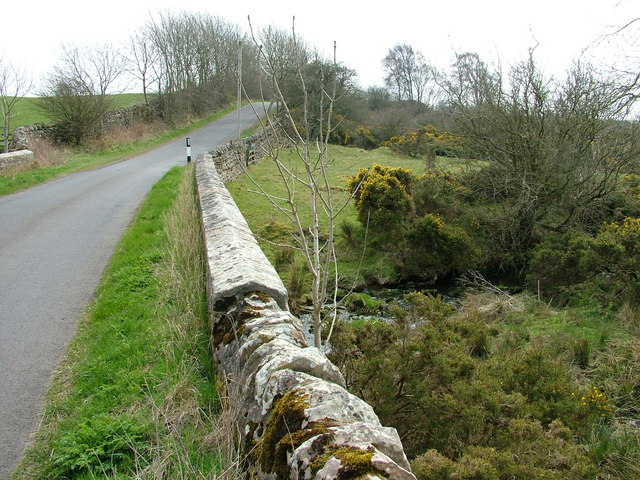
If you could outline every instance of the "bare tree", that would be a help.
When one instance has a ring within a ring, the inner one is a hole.
[[[86,95],[106,95],[114,91],[114,85],[117,80],[125,71],[125,59],[115,46],[106,44],[83,47],[69,45],[63,45],[61,62],[55,68],[55,75],[59,78],[72,79]]]
[[[89,135],[100,133],[105,115],[113,105],[110,95],[118,78],[125,72],[125,59],[115,47],[104,45],[82,48],[75,46],[64,45],[62,58],[52,74],[46,78],[39,105],[57,125],[57,135],[59,140],[76,143],[80,143]]]
[[[638,54],[640,45],[640,17],[630,19],[622,25],[612,26],[582,52],[585,58],[593,57],[603,59],[598,63],[604,63],[611,73],[617,80],[620,96],[625,99],[624,108],[633,108],[634,104],[640,99],[640,55]]]
[[[285,30],[280,29],[273,26],[269,26],[259,32],[259,63],[264,73],[270,80],[265,87],[269,88],[268,95],[276,95],[270,90],[273,84],[279,85],[285,96],[285,86],[291,78],[298,78],[298,68],[307,65],[312,57],[312,50],[305,44],[304,40]]]
[[[269,157],[275,164],[286,192],[285,198],[277,198],[269,194],[255,181],[260,192],[268,197],[274,206],[288,218],[295,227],[294,244],[301,253],[311,278],[312,315],[315,347],[322,348],[323,307],[328,300],[336,304],[338,283],[335,244],[336,220],[349,198],[336,198],[328,177],[330,162],[328,151],[329,138],[335,126],[334,110],[337,100],[341,70],[335,58],[330,62],[305,54],[294,29],[288,40],[292,51],[297,53],[289,57],[292,63],[282,64],[275,45],[259,49],[263,77],[273,95],[281,106],[280,115],[268,116],[264,126],[272,131],[276,139],[270,146]],[[301,92],[300,113],[294,112],[282,84],[287,76],[288,72],[294,75]],[[293,145],[298,160],[294,165],[284,161],[279,156],[281,144]],[[304,218],[300,204],[302,200],[310,206],[308,217]],[[310,64],[315,64],[318,68],[313,70],[314,79],[308,77]],[[315,96],[310,88],[311,82],[318,88]],[[269,30],[266,34],[272,38],[274,31]],[[259,46],[258,40],[254,35],[253,40]],[[336,315],[334,308],[329,315]]]
[[[12,117],[15,116],[15,108],[19,100],[28,94],[31,88],[31,83],[26,74],[15,66],[5,62],[4,58],[0,57],[0,107],[2,115],[2,130],[3,150],[5,153],[9,151],[10,143],[11,121]]]
[[[129,55],[127,59],[130,70],[133,74],[141,83],[145,104],[149,104],[148,94],[150,86],[157,80],[155,66],[157,62],[157,51],[154,49],[148,30],[144,28],[130,35],[128,50]]]

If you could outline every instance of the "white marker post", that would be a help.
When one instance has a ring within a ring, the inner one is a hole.
[[[191,152],[190,137],[186,137],[186,147],[187,163],[190,163],[191,161]]]

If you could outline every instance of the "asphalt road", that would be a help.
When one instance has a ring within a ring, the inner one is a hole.
[[[70,175],[15,194],[0,197],[0,479],[7,478],[18,462],[32,432],[37,428],[43,396],[54,370],[64,354],[67,343],[74,334],[79,318],[92,297],[115,246],[150,188],[172,167],[186,164],[186,147],[184,137],[129,160],[94,170]],[[237,113],[234,112],[209,125],[189,134],[193,160],[209,149],[225,143],[237,134]],[[245,129],[257,119],[250,107],[243,107],[240,121]]]

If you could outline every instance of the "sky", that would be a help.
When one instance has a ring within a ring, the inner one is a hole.
[[[12,0],[1,7],[0,54],[4,61],[23,69],[31,75],[36,86],[43,75],[50,71],[59,57],[61,44],[86,45],[124,43],[130,34],[159,12],[184,10],[212,14],[248,30],[248,14],[255,29],[271,25],[290,30],[294,15],[296,32],[310,44],[329,56],[336,41],[338,61],[357,71],[359,84],[363,87],[383,85],[382,60],[390,48],[399,43],[404,43],[423,53],[428,62],[442,70],[449,67],[456,52],[476,51],[487,62],[500,62],[504,67],[526,58],[528,49],[536,45],[535,58],[547,76],[559,77],[582,52],[604,34],[640,16],[640,0],[455,0],[437,1],[430,0],[374,3],[354,0],[321,0],[315,3],[296,0],[109,0],[98,2],[83,0],[33,0],[25,4]],[[618,54],[616,49],[601,49],[596,61],[606,63]]]

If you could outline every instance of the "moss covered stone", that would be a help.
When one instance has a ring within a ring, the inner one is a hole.
[[[340,461],[340,466],[336,477],[335,478],[339,480],[355,480],[363,478],[369,475],[374,475],[383,478],[388,478],[388,475],[374,466],[372,461],[375,451],[373,448],[364,449],[348,446],[341,447],[328,447],[322,455],[318,456],[312,465],[312,470],[314,475],[323,468],[332,457]]]
[[[292,441],[294,434],[301,431],[306,420],[305,409],[309,407],[307,394],[302,394],[299,390],[292,390],[274,402],[271,414],[264,431],[259,448],[257,450],[258,462],[264,473],[275,472],[279,478],[288,478],[287,451],[292,451],[294,447],[288,442],[282,442],[285,437]]]

